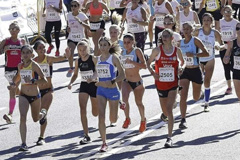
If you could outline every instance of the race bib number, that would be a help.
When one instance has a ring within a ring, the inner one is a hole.
[[[43,72],[46,77],[50,77],[50,71],[49,64],[39,64],[39,65]]]
[[[10,55],[18,55],[20,53],[18,51],[14,50],[10,52]]]
[[[134,32],[139,30],[139,25],[135,23],[129,23],[128,26],[129,32]]]
[[[195,8],[198,9],[200,8],[200,3],[201,5],[202,0],[195,0]]]
[[[133,61],[134,56],[132,55],[123,55],[125,56],[121,56],[121,61],[123,65],[123,66],[125,69],[129,68],[133,68],[136,67],[132,64],[130,64],[126,63],[126,60],[129,59]]]
[[[111,77],[110,70],[110,65],[108,64],[99,64],[97,65],[97,69],[98,77],[101,78],[110,78]]]
[[[174,72],[174,68],[170,67],[172,68],[168,67],[170,68],[159,68],[159,74],[160,76],[159,81],[164,82],[173,82],[175,79]]]
[[[97,23],[90,23],[90,29],[93,30],[98,30],[100,28],[101,22]]]
[[[9,83],[12,83],[13,81],[14,76],[17,74],[17,70],[13,71],[5,71],[5,78],[7,79]]]
[[[209,10],[216,10],[217,9],[217,5],[216,0],[211,0],[207,1],[207,6]]]
[[[73,32],[71,35],[71,40],[75,42],[79,42],[83,37],[80,32]]]
[[[233,34],[233,30],[231,29],[227,30],[223,30],[221,31],[223,40],[225,41],[232,40],[234,35]]]
[[[48,10],[47,14],[47,18],[50,20],[54,20],[58,19],[58,13],[52,10]]]
[[[115,0],[115,8],[120,8],[120,4],[122,0]]]
[[[193,57],[190,57],[184,56],[184,60],[185,60],[187,66],[191,66],[195,64],[194,63]]]
[[[164,15],[157,15],[156,20],[156,26],[164,27]]]
[[[233,68],[239,70],[240,70],[240,57],[238,56],[234,56],[234,64]]]
[[[203,41],[203,43],[206,47],[206,48],[209,53],[209,57],[213,55],[213,48],[214,46],[210,43],[206,43],[208,42]]]
[[[28,82],[25,81],[25,77],[26,78],[30,80],[34,77],[32,77],[32,70],[21,70],[20,73],[21,79],[21,83],[24,84],[31,84],[31,82],[26,83]]]
[[[86,81],[90,78],[92,78],[93,74],[93,70],[89,70],[91,71],[82,71],[80,72],[81,76],[81,81],[84,82],[88,82]]]

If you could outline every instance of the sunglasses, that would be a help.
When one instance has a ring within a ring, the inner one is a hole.
[[[188,6],[189,4],[189,2],[184,2],[186,3],[179,3],[183,6]]]
[[[224,13],[232,13],[232,11],[224,11]]]
[[[9,31],[18,31],[20,29],[18,28],[9,28]]]
[[[72,9],[73,7],[77,8],[79,6],[77,5],[71,5]]]
[[[240,29],[240,27],[236,27],[236,31],[239,31]]]
[[[164,22],[164,25],[170,25],[174,22]]]

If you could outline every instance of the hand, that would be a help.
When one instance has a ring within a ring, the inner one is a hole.
[[[190,52],[186,52],[186,56],[189,57],[194,57],[194,54]]]
[[[54,8],[54,5],[50,4],[49,7],[50,8]]]
[[[15,83],[11,83],[9,84],[11,85],[7,86],[8,90],[11,90],[16,88],[16,87]]]
[[[65,49],[66,57],[69,58],[71,54],[71,48],[68,47]]]
[[[32,84],[32,82],[29,76],[26,76],[22,79],[24,79],[25,83]]]
[[[78,18],[80,17],[74,16],[75,20],[79,21],[80,22],[82,21]]]
[[[159,80],[160,76],[156,73],[155,72],[152,74],[155,80]]]
[[[215,47],[216,50],[220,50],[220,45],[218,44],[216,44]]]
[[[180,67],[178,69],[178,74],[179,76],[182,75],[182,74],[184,70],[184,68]]]
[[[71,90],[72,86],[72,84],[69,84],[68,87],[69,90]]]
[[[46,17],[46,14],[44,13],[43,12],[42,17]]]
[[[92,78],[88,78],[87,81],[87,83],[89,83],[93,82],[93,79]]]
[[[225,55],[223,59],[224,64],[228,64],[230,60],[230,57]]]
[[[150,19],[152,21],[154,21],[155,17],[156,16],[151,16]]]
[[[131,61],[128,57],[125,61],[126,64],[131,64],[132,63],[132,59]]]
[[[135,19],[133,18],[132,18],[132,22],[135,23],[139,22]]]
[[[71,31],[70,27],[67,27],[67,32],[70,33]]]
[[[9,45],[6,45],[4,48],[4,52],[5,52],[9,49]]]

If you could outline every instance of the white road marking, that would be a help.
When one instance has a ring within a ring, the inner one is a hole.
[[[122,145],[120,147],[124,145],[125,146],[126,146],[134,142],[139,139],[140,139],[146,135],[149,134],[157,128],[158,128],[164,125],[165,123],[166,122],[162,122],[158,124],[154,126],[153,126],[149,129],[141,134],[131,139],[131,141],[126,142]],[[126,136],[130,134],[135,131],[138,131],[139,127],[139,125],[138,125],[134,127],[121,134],[116,137],[112,139],[107,142],[108,146],[109,146],[117,142],[122,139]],[[117,152],[123,148],[114,148],[116,149],[112,149],[112,150],[105,153],[100,157],[105,158],[109,155]],[[81,159],[86,158],[99,152],[99,149],[94,149],[89,153],[85,154],[80,157]],[[198,104],[203,102],[201,99],[193,104],[188,106],[188,110],[189,110],[193,109],[191,108],[198,105]],[[219,81],[212,85],[211,88],[213,88],[225,82],[225,78],[224,80]],[[161,113],[146,121],[150,122],[160,117]],[[180,114],[180,112],[174,115],[175,118],[179,116]],[[187,101],[192,100],[193,98],[193,96],[190,96]],[[210,95],[213,96],[219,92],[215,92]],[[221,90],[225,90],[225,88],[221,88]],[[189,109],[190,107],[191,109]],[[105,156],[106,154],[107,156]]]

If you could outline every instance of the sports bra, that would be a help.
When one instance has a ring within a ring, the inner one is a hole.
[[[103,11],[103,9],[101,3],[98,3],[98,7],[96,8],[94,8],[93,3],[93,1],[90,5],[89,10],[91,16],[98,15],[102,15]]]

